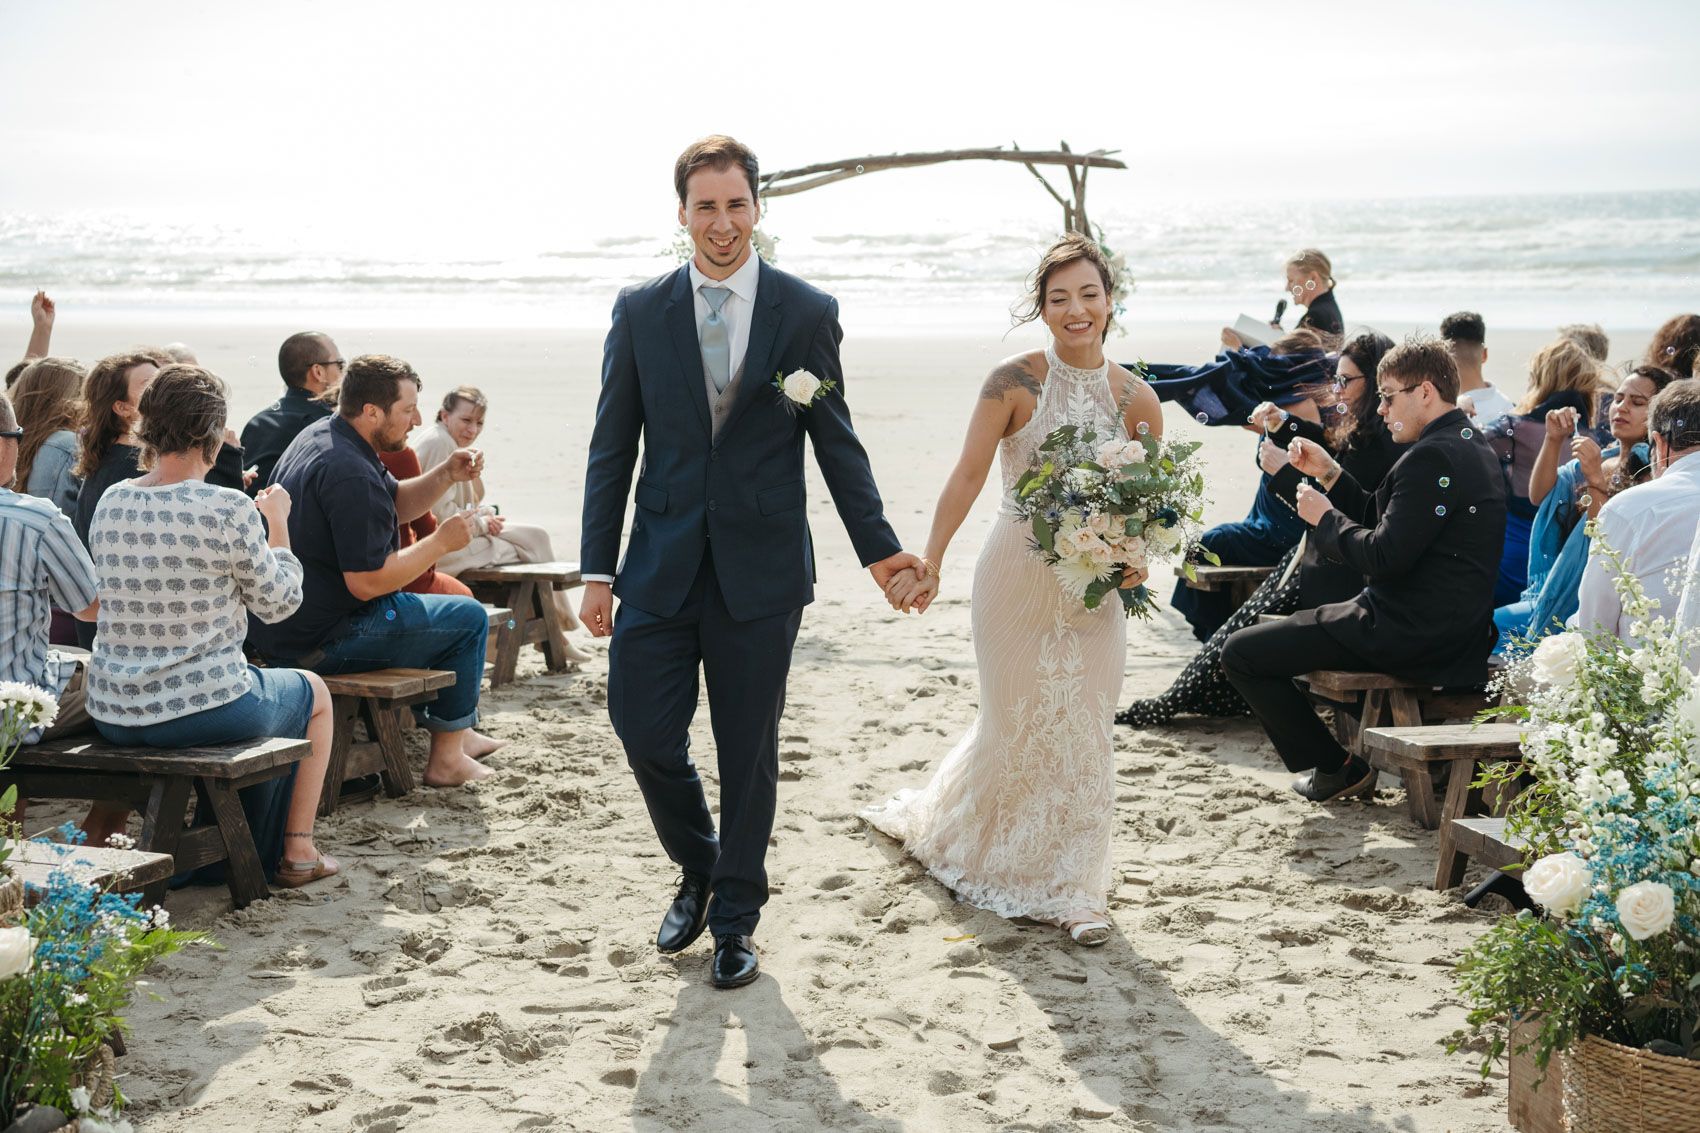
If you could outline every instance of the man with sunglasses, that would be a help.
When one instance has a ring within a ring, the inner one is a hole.
[[[1292,788],[1317,803],[1373,792],[1376,774],[1366,761],[1345,751],[1321,721],[1292,678],[1315,669],[1382,672],[1436,686],[1467,687],[1483,684],[1494,641],[1493,592],[1504,536],[1506,502],[1497,458],[1457,403],[1459,371],[1444,343],[1415,335],[1386,353],[1376,371],[1379,411],[1396,443],[1409,446],[1373,494],[1367,492],[1318,445],[1300,439],[1289,447],[1290,464],[1311,481],[1298,487],[1297,508],[1320,552],[1363,574],[1366,586],[1355,598],[1240,630],[1226,644],[1222,660],[1227,677],[1252,708],[1289,770],[1303,773]]]
[[[287,338],[279,349],[278,367],[286,387],[284,396],[248,421],[241,435],[242,449],[256,474],[249,483],[250,494],[269,484],[272,472],[280,456],[307,426],[332,414],[332,406],[320,400],[325,391],[341,383],[345,364],[334,342],[322,332],[300,332]]]

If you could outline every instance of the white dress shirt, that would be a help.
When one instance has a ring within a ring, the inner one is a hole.
[[[759,258],[752,246],[745,261],[728,279],[717,281],[702,274],[693,257],[688,266],[694,303],[695,320],[699,342],[703,325],[710,313],[710,307],[702,292],[704,286],[724,287],[732,291],[721,307],[720,317],[728,323],[730,356],[729,375],[736,382],[741,372],[748,346],[752,313],[759,280]],[[585,574],[582,581],[613,583],[614,577],[605,575]]]
[[[1689,547],[1687,568],[1678,607],[1676,619],[1680,630],[1686,632],[1700,634],[1700,526],[1697,526],[1694,540]],[[1689,653],[1687,665],[1690,671],[1700,672],[1700,648]]]
[[[1515,412],[1515,405],[1506,395],[1489,383],[1478,389],[1464,392],[1472,399],[1475,409],[1473,420],[1478,427],[1484,427],[1492,423],[1502,416]]]
[[[1647,596],[1658,601],[1657,614],[1675,621],[1682,581],[1668,577],[1675,566],[1689,554],[1700,524],[1700,453],[1691,453],[1673,462],[1658,479],[1632,487],[1611,499],[1600,512],[1599,523],[1602,539],[1621,556],[1627,568],[1638,577]],[[1592,555],[1584,570],[1574,627],[1584,631],[1604,630],[1630,642],[1629,623],[1604,560]]]

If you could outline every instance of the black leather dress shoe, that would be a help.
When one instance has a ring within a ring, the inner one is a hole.
[[[723,989],[744,986],[755,980],[759,974],[759,962],[755,951],[752,937],[745,935],[727,935],[715,938],[715,948],[711,968],[711,981],[714,987]]]
[[[710,893],[709,878],[686,872],[681,878],[676,898],[665,915],[656,939],[657,949],[663,953],[676,953],[686,948],[700,937],[706,925]]]
[[[1377,773],[1366,761],[1354,756],[1335,772],[1325,772],[1318,768],[1294,781],[1291,788],[1301,796],[1314,802],[1323,803],[1359,795],[1372,796],[1377,779]]]

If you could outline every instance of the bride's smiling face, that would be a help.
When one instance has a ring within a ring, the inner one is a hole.
[[[1101,344],[1107,334],[1111,312],[1111,301],[1097,267],[1083,258],[1053,270],[1045,283],[1043,318],[1058,343],[1067,346],[1085,346]]]
[[[691,174],[686,184],[686,199],[680,210],[680,223],[687,228],[697,252],[698,267],[713,278],[725,278],[743,264],[751,249],[751,235],[759,219],[759,206],[753,197],[749,181],[742,167],[732,164],[723,169],[701,168]]]

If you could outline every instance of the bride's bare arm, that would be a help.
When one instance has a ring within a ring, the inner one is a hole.
[[[1163,419],[1160,399],[1149,384],[1117,367],[1122,375],[1123,384],[1124,420],[1129,436],[1137,435],[1139,425],[1143,423],[1148,427],[1148,436],[1161,437],[1163,433]]]

